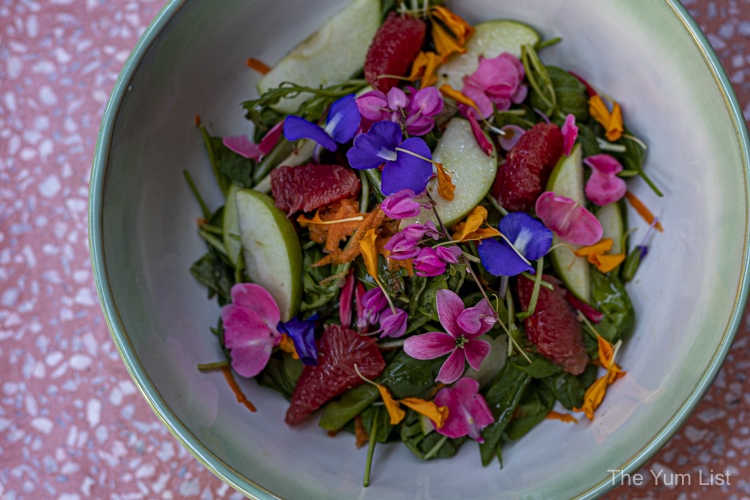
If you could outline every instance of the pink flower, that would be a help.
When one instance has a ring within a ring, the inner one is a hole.
[[[356,99],[357,106],[362,117],[362,131],[367,132],[373,123],[384,120],[399,123],[410,136],[421,136],[427,134],[434,126],[434,118],[443,108],[444,102],[438,90],[433,87],[416,90],[409,87],[410,96],[398,87],[394,87],[385,94],[381,91],[375,90],[366,93]]]
[[[377,323],[382,311],[386,308],[388,304],[387,299],[380,288],[376,287],[362,294],[361,291],[364,287],[358,286],[356,299],[358,312],[357,328],[361,330],[366,329],[369,325]]]
[[[415,200],[416,194],[412,189],[403,189],[385,198],[381,203],[380,207],[388,217],[398,220],[418,216],[421,212],[423,205]]]
[[[461,377],[465,369],[464,359],[477,371],[490,350],[490,343],[477,338],[491,329],[495,322],[495,313],[487,301],[482,299],[475,307],[465,308],[462,299],[449,289],[437,290],[436,297],[437,312],[441,324],[447,333],[431,332],[406,338],[404,345],[404,352],[416,359],[425,360],[437,358],[446,354],[450,354],[440,370],[436,381],[448,384],[453,383]]]
[[[438,232],[434,222],[429,219],[426,223],[422,224],[415,223],[408,226],[401,231],[405,236],[407,238],[413,241],[419,241],[424,237],[428,237],[437,240],[440,238],[440,233]]]
[[[385,308],[381,314],[379,319],[380,327],[379,331],[381,335],[381,338],[385,337],[400,338],[405,333],[407,328],[408,314],[407,312],[399,308],[395,308],[395,311],[389,308]]]
[[[585,187],[586,196],[597,205],[602,206],[618,201],[625,195],[627,188],[625,181],[616,175],[623,170],[622,165],[612,156],[605,154],[600,154],[587,157],[584,161],[585,164],[592,168],[592,173]]]
[[[535,207],[536,213],[545,225],[562,239],[569,243],[577,245],[592,245],[601,239],[603,231],[601,224],[593,214],[573,200],[566,197],[558,196],[548,191],[538,197]]]
[[[445,246],[436,247],[435,251],[438,257],[444,262],[453,264],[457,263],[459,258],[462,254],[462,250],[456,245],[447,247]]]
[[[466,115],[470,124],[471,129],[474,136],[475,140],[482,150],[487,156],[491,156],[494,148],[485,135],[479,124],[477,119],[475,113],[467,112]]]
[[[223,145],[234,152],[244,157],[258,161],[272,150],[278,141],[283,131],[283,119],[268,131],[259,144],[252,143],[246,135],[225,137],[222,140]]]
[[[523,66],[517,58],[505,52],[494,58],[488,59],[481,57],[477,70],[464,78],[464,86],[461,92],[475,102],[479,109],[478,113],[483,118],[488,118],[494,111],[493,104],[500,110],[508,110],[512,103],[520,104],[526,97],[528,90],[526,86],[522,84],[525,74]],[[462,113],[466,115],[470,112],[477,113],[474,109],[460,106]]]
[[[430,247],[425,247],[420,249],[417,257],[413,259],[413,264],[416,271],[417,275],[431,277],[440,275],[444,273],[446,269],[446,263],[441,259],[436,250]]]
[[[421,249],[418,245],[419,241],[412,238],[410,234],[404,231],[402,231],[392,236],[385,245],[384,248],[390,252],[389,258],[396,260],[404,260],[413,258],[418,256]]]
[[[273,348],[280,340],[280,335],[276,329],[280,319],[280,312],[278,306],[269,292],[259,285],[247,283],[238,283],[233,286],[231,292],[233,302],[223,307],[221,313],[224,329],[224,339],[225,345],[230,351],[232,359],[232,366],[237,373],[245,377],[253,377],[262,371],[268,362]]]
[[[563,136],[563,154],[569,156],[570,154],[578,134],[578,128],[575,122],[575,116],[571,114],[568,114],[561,129],[561,132]]]
[[[448,407],[448,417],[442,427],[436,430],[441,434],[453,438],[468,436],[481,443],[485,442],[481,435],[481,430],[494,422],[494,418],[483,396],[478,393],[479,383],[475,380],[468,378],[461,378],[454,386],[441,389],[435,396],[434,401],[435,405]]]
[[[421,136],[430,132],[434,126],[434,117],[441,112],[444,106],[443,98],[437,88],[431,86],[415,91],[412,89],[412,96],[409,104],[405,107],[406,117],[404,121],[404,125],[408,134],[417,136]]]
[[[506,125],[501,128],[501,130],[504,134],[499,136],[499,143],[501,147],[506,151],[510,151],[516,144],[519,140],[526,132],[526,130],[516,125]]]
[[[351,270],[346,278],[339,297],[339,311],[340,321],[343,326],[348,327],[351,323],[352,302],[352,298],[354,294],[355,279],[353,270]]]

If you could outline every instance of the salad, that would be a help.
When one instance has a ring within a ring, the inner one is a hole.
[[[610,386],[626,374],[616,355],[634,326],[635,313],[624,284],[634,276],[660,223],[628,189],[627,179],[638,177],[662,196],[644,170],[645,143],[626,128],[619,103],[580,75],[543,63],[543,49],[561,40],[541,40],[535,29],[517,21],[499,20],[472,25],[437,1],[356,0],[272,68],[253,58],[247,65],[262,74],[258,98],[243,103],[254,136],[214,137],[196,116],[214,175],[225,198],[224,206],[210,210],[188,172],[185,176],[203,211],[198,230],[209,248],[190,270],[222,307],[217,327],[211,329],[226,358],[197,366],[202,371],[222,369],[239,402],[256,411],[235,381],[235,376],[252,378],[291,401],[284,421],[291,426],[312,418],[328,433],[352,432],[358,447],[368,446],[364,485],[368,485],[375,444],[401,441],[420,459],[451,458],[466,441],[476,441],[484,466],[502,457],[503,443],[518,440],[546,418],[576,425],[581,417],[592,421]],[[635,245],[626,221],[626,203],[650,225]]]

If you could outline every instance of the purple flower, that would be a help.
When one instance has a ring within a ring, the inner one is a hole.
[[[411,135],[420,136],[424,135],[430,132],[434,126],[434,117],[441,112],[444,106],[444,102],[440,93],[436,87],[430,86],[419,90],[413,93],[409,104],[405,107],[406,117],[404,121],[404,125],[407,133]]]
[[[357,325],[358,329],[363,330],[369,325],[377,323],[382,311],[388,306],[387,299],[379,287],[375,287],[358,297],[357,304],[358,314]],[[358,291],[361,289],[358,286]]]
[[[426,360],[433,359],[449,354],[435,381],[450,384],[461,378],[465,368],[464,359],[477,371],[490,350],[490,343],[477,338],[491,329],[495,322],[495,312],[484,298],[475,307],[465,308],[462,300],[456,293],[446,289],[440,289],[436,295],[437,312],[441,324],[447,333],[439,332],[431,332],[406,338],[404,345],[404,351],[415,359]]]
[[[340,321],[343,326],[349,327],[351,323],[352,299],[355,287],[355,278],[353,270],[351,270],[346,278],[339,297],[339,313]]]
[[[428,237],[438,241],[441,235],[437,229],[434,222],[429,220],[423,224],[414,223],[408,226],[400,232],[404,233],[405,237],[413,241],[419,241],[424,237]]]
[[[408,314],[407,312],[399,308],[395,308],[395,311],[387,307],[380,315],[379,321],[380,325],[380,329],[379,330],[381,338],[385,337],[400,338],[405,333],[407,328]]]
[[[300,320],[296,317],[286,322],[279,322],[277,326],[278,331],[287,334],[293,341],[297,353],[300,359],[305,365],[312,366],[316,366],[318,362],[317,358],[318,354],[315,339],[315,324],[320,315],[316,314],[305,320]]]
[[[361,117],[353,94],[341,98],[332,104],[328,114],[325,127],[321,127],[297,116],[291,115],[286,118],[284,124],[284,135],[288,140],[293,141],[304,138],[313,140],[330,151],[336,151],[337,145],[346,143],[354,137],[360,127]]]
[[[262,371],[268,363],[273,347],[280,341],[280,336],[276,328],[280,319],[280,311],[275,301],[269,292],[259,285],[247,283],[238,283],[231,288],[232,302],[221,309],[221,316],[224,328],[224,340],[226,348],[230,350],[232,361],[232,366],[237,373],[245,377],[253,377]]]
[[[500,135],[499,142],[500,146],[506,151],[510,151],[524,134],[527,131],[519,126],[510,124],[504,126],[500,129],[503,133],[503,135]]]
[[[362,130],[367,132],[373,123],[381,121],[391,121],[399,124],[408,134],[418,136],[427,134],[434,126],[434,118],[443,108],[444,102],[438,90],[434,87],[428,87],[417,91],[409,86],[411,97],[398,87],[394,87],[385,94],[381,91],[375,90],[366,93],[356,99],[357,105],[362,116]]]
[[[367,133],[360,134],[355,137],[353,146],[347,153],[347,157],[351,166],[359,170],[376,168],[383,164],[381,191],[386,195],[390,195],[405,189],[410,189],[416,193],[423,193],[432,174],[432,162],[431,151],[423,139],[413,137],[403,141],[401,127],[396,123],[385,121],[374,123]]]
[[[418,256],[413,260],[413,264],[416,271],[417,275],[431,277],[440,275],[444,273],[447,266],[445,261],[443,261],[438,253],[434,248],[428,247],[424,247],[419,252]]]
[[[537,260],[546,254],[551,247],[553,235],[551,231],[541,222],[522,212],[514,212],[503,217],[499,224],[499,231],[512,243],[513,249],[504,238],[501,242],[494,239],[484,240],[479,246],[478,252],[483,265],[488,272],[496,276],[514,276],[526,271],[534,273],[534,268],[518,255],[518,252],[528,260]]]
[[[454,264],[458,262],[458,258],[462,255],[462,250],[456,245],[447,247],[445,246],[436,247],[435,251],[438,257],[442,260],[447,263]]]
[[[478,393],[479,383],[475,380],[468,378],[462,378],[451,387],[445,387],[436,394],[434,401],[435,405],[448,407],[448,417],[441,429],[435,429],[441,434],[453,438],[468,436],[481,443],[484,441],[481,435],[481,430],[494,422],[494,418],[483,396]]]
[[[387,197],[381,203],[380,208],[384,211],[387,216],[398,220],[406,218],[418,216],[421,212],[423,205],[415,200],[416,195],[414,191],[410,189],[403,189]]]
[[[396,260],[404,260],[413,258],[420,254],[419,239],[420,238],[414,239],[406,231],[402,231],[392,236],[386,244],[384,248],[390,252],[389,258]]]
[[[504,53],[494,58],[481,58],[477,70],[464,78],[464,86],[461,92],[477,104],[479,111],[464,105],[459,106],[463,114],[476,113],[483,118],[488,118],[494,111],[493,104],[500,110],[508,110],[512,103],[520,104],[526,97],[528,90],[526,86],[522,84],[525,74],[523,66],[517,58],[508,53]]]

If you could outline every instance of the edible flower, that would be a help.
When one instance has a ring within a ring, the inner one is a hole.
[[[381,338],[385,337],[398,338],[404,335],[407,329],[408,313],[397,307],[393,309],[387,308],[382,311],[379,318],[380,328],[377,332],[380,333]]]
[[[437,432],[450,438],[459,438],[467,435],[480,443],[484,442],[481,433],[482,429],[495,421],[484,397],[479,392],[479,384],[476,380],[466,377],[459,380],[451,387],[444,387],[436,395],[434,400],[436,405],[445,406],[448,410],[448,416],[442,428],[436,428]]]
[[[415,217],[419,215],[424,205],[414,200],[416,196],[414,191],[410,189],[403,189],[386,197],[381,203],[380,207],[388,217],[398,220],[406,218]]]
[[[495,313],[489,303],[484,299],[474,306],[466,309],[461,298],[452,290],[443,289],[436,291],[436,307],[440,322],[446,332],[431,332],[406,338],[404,345],[404,351],[413,358],[423,360],[434,359],[450,353],[439,372],[436,381],[449,384],[458,380],[465,371],[465,359],[473,369],[478,370],[482,362],[490,352],[490,344],[486,341],[477,338],[492,328],[495,322]]]
[[[434,117],[443,110],[444,102],[438,90],[432,86],[418,90],[409,87],[410,93],[408,94],[398,87],[393,87],[386,94],[378,90],[374,90],[366,93],[356,99],[356,103],[362,117],[362,130],[367,132],[373,123],[385,120],[400,124],[407,134],[418,136],[424,135],[431,131],[434,126]]]
[[[526,130],[519,126],[510,124],[504,126],[500,129],[503,133],[499,135],[499,145],[506,151],[510,151],[516,144],[519,140],[526,132]]]
[[[452,238],[457,241],[467,241],[478,240],[500,236],[501,235],[499,231],[488,226],[482,228],[488,216],[487,210],[483,206],[478,205],[469,213],[466,220],[458,224],[455,228]]]
[[[525,74],[524,68],[519,59],[508,53],[503,53],[494,58],[484,58],[480,56],[480,61],[477,70],[464,78],[464,86],[460,92],[470,98],[477,106],[473,111],[469,107],[458,105],[463,114],[478,113],[479,117],[486,119],[490,117],[494,111],[493,103],[500,110],[508,110],[512,103],[519,104],[524,101],[528,92],[527,86],[522,84]]]
[[[355,278],[353,268],[347,275],[339,297],[339,311],[340,323],[344,326],[348,327],[351,323],[352,319],[351,317],[352,311],[352,299],[354,294],[355,284]]]
[[[502,240],[489,239],[483,240],[478,249],[479,255],[483,265],[490,274],[497,276],[514,276],[524,272],[534,273],[534,268],[530,265],[529,260],[537,260],[547,254],[551,246],[553,237],[552,232],[540,222],[524,212],[513,212],[503,217],[499,224],[499,229],[503,236]]]
[[[537,200],[535,206],[536,213],[545,225],[566,242],[577,245],[590,245],[600,240],[602,236],[603,230],[600,222],[593,214],[570,198],[558,196],[553,192],[544,192]]]
[[[474,113],[467,113],[467,117],[475,140],[482,150],[487,156],[491,156],[494,148],[481,128],[476,117]]]
[[[424,237],[428,237],[434,240],[440,239],[441,235],[437,229],[434,222],[432,220],[428,220],[423,224],[417,223],[409,225],[400,232],[413,241],[419,241]]]
[[[606,394],[607,387],[627,374],[614,362],[614,359],[619,345],[613,346],[601,336],[597,334],[599,358],[600,363],[607,371],[604,375],[596,380],[586,391],[584,395],[584,403],[582,408],[573,408],[573,411],[584,412],[586,416],[589,420],[593,421],[595,411],[601,404]]]
[[[448,264],[455,264],[462,253],[461,249],[455,245],[448,247],[425,247],[420,250],[418,256],[413,260],[413,264],[416,271],[417,275],[422,276],[431,277],[440,275],[444,273]]]
[[[381,192],[387,196],[395,193],[404,189],[410,189],[414,192],[420,194],[424,191],[432,174],[432,166],[431,151],[422,138],[414,137],[403,140],[401,128],[398,124],[387,121],[381,121],[372,125],[368,132],[357,135],[354,139],[353,147],[347,152],[347,157],[351,166],[359,170],[376,168],[385,163],[382,174]]]
[[[413,239],[410,234],[404,231],[402,231],[392,236],[385,245],[384,248],[391,253],[387,256],[391,259],[396,260],[403,260],[412,259],[419,255],[421,248],[418,246],[419,242],[419,238]]]
[[[249,140],[246,135],[223,137],[222,144],[227,148],[243,157],[259,161],[272,150],[278,141],[282,133],[284,121],[282,120],[270,129],[261,140],[258,145]]]
[[[411,72],[408,78],[412,82],[420,78],[421,78],[420,88],[426,88],[433,85],[437,82],[436,70],[443,63],[443,58],[436,53],[431,51],[427,52],[421,51],[416,57],[412,65]]]
[[[358,314],[357,323],[357,327],[360,331],[366,329],[369,325],[377,323],[382,312],[388,305],[387,298],[379,287],[374,287],[366,292],[362,292],[363,288],[361,284],[358,284],[355,300],[356,300]]]
[[[436,17],[445,24],[452,33],[460,46],[464,46],[468,40],[475,32],[475,28],[465,20],[444,6],[435,6],[430,10],[430,14]],[[465,49],[461,52],[461,53],[465,53]]]
[[[618,201],[624,196],[627,190],[627,186],[624,180],[616,175],[623,170],[622,164],[613,157],[607,154],[600,154],[586,157],[583,162],[593,169],[585,187],[586,196],[597,205],[602,206]]]
[[[624,196],[630,204],[643,219],[651,226],[655,227],[658,231],[663,232],[663,227],[660,222],[640,199],[636,195],[631,192],[627,191]]]
[[[606,238],[593,245],[581,247],[573,252],[580,257],[586,257],[589,262],[597,267],[600,272],[607,273],[611,271],[621,264],[625,259],[625,253],[611,255],[607,255],[606,252],[610,251],[613,245],[613,239]]]
[[[355,135],[360,127],[361,116],[355,100],[355,95],[351,94],[340,98],[332,104],[328,114],[325,127],[321,127],[302,118],[291,114],[285,119],[283,128],[285,137],[290,141],[295,141],[299,139],[311,139],[330,151],[335,152],[339,144],[348,143]]]
[[[572,114],[568,114],[560,130],[563,137],[563,154],[569,157],[578,134],[579,130],[575,122],[575,116]]]
[[[388,388],[383,385],[370,380],[363,376],[355,364],[355,370],[360,377],[366,382],[377,387],[389,416],[391,425],[398,425],[405,418],[406,412],[399,406],[402,404],[429,418],[437,429],[442,428],[449,416],[449,409],[445,406],[438,406],[434,402],[425,400],[421,398],[409,397],[399,400],[395,399]]]
[[[280,320],[280,311],[275,301],[269,292],[260,285],[249,283],[236,283],[231,290],[232,302],[224,306],[221,311],[221,316],[224,328],[224,342],[232,357],[232,368],[243,377],[253,377],[262,371],[268,363],[273,347],[280,341],[280,336],[277,330],[277,326]]]
[[[452,181],[452,177],[440,162],[435,162],[434,164],[436,168],[438,185],[438,189],[437,190],[440,197],[448,201],[452,201],[454,199],[455,185]]]
[[[605,135],[610,142],[618,141],[624,131],[622,115],[619,103],[613,102],[612,111],[609,111],[601,98],[597,93],[589,97],[589,112],[594,119],[604,127],[606,131]]]
[[[279,322],[277,326],[277,330],[289,336],[293,340],[295,351],[304,365],[316,366],[318,362],[318,355],[317,346],[315,340],[315,325],[320,315],[315,314],[306,320],[301,320],[295,317],[286,322]]]

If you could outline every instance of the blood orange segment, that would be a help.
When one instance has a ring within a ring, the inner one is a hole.
[[[493,194],[500,204],[509,211],[528,211],[533,208],[536,200],[543,191],[552,170],[562,153],[563,139],[561,132],[558,126],[554,124],[541,123],[535,125],[522,136],[518,142],[508,154],[505,163],[499,168],[493,189]]]
[[[410,69],[414,60],[421,49],[426,33],[426,23],[420,19],[406,15],[399,15],[392,11],[376,34],[368,50],[364,67],[365,78],[371,86],[385,93],[398,84],[398,80],[391,78],[381,78],[382,75],[404,76]]]
[[[539,352],[548,359],[565,370],[575,375],[582,373],[586,367],[589,358],[584,346],[581,326],[577,319],[575,311],[566,298],[566,292],[560,281],[549,275],[544,275],[543,280],[554,285],[554,290],[550,290],[544,287],[540,288],[538,299],[534,313],[526,319],[524,324],[529,341],[536,346]],[[517,289],[522,310],[526,311],[532,295],[534,282],[526,277],[520,276],[517,283]]]
[[[356,174],[350,169],[337,165],[310,164],[298,167],[279,167],[271,172],[271,186],[276,207],[290,214],[301,210],[307,212],[326,206],[342,199],[356,195],[360,187],[360,183]]]
[[[318,366],[305,366],[295,388],[285,420],[288,425],[298,424],[331,399],[354,387],[361,385],[364,381],[356,374],[355,365],[363,376],[371,380],[377,378],[386,366],[385,362],[376,344],[376,339],[362,336],[352,330],[339,325],[327,325],[318,343]]]

